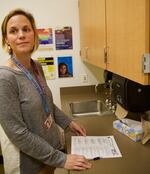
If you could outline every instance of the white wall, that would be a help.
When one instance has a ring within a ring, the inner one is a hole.
[[[25,1],[19,0],[0,0],[0,26],[4,17],[8,12],[14,8],[23,8],[26,10],[28,10],[34,15],[37,25],[38,28],[45,28],[52,27],[53,29],[57,27],[70,26],[72,26],[73,34],[73,50],[68,50],[54,51],[56,50],[49,52],[41,51],[36,52],[33,56],[33,58],[35,58],[39,56],[53,56],[55,59],[55,63],[57,66],[57,56],[68,55],[72,55],[73,57],[73,63],[74,77],[72,78],[65,78],[61,79],[57,78],[54,80],[47,80],[48,84],[52,91],[54,98],[54,102],[60,107],[61,107],[60,98],[60,88],[62,87],[77,86],[82,86],[96,84],[98,81],[97,77],[93,74],[92,70],[81,61],[79,54],[80,47],[79,32],[79,21],[78,4],[78,0],[23,0]],[[1,47],[0,48],[0,64],[3,64],[9,56],[8,54],[3,51]],[[83,74],[87,74],[88,76],[88,82],[84,84],[81,80],[81,75]],[[102,70],[99,70],[99,73],[102,74]],[[1,41],[1,37],[0,35],[0,39]]]

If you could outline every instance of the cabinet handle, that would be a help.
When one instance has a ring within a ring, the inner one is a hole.
[[[104,63],[107,63],[107,47],[104,47]]]
[[[88,50],[89,50],[89,47],[83,47],[83,49],[81,50],[81,54],[80,54],[84,61],[85,60],[88,59]],[[82,54],[82,52],[84,53]],[[82,56],[83,55],[83,56]]]
[[[85,48],[85,59],[88,59],[88,53],[89,47],[85,47],[84,50]]]
[[[108,52],[109,46],[105,46],[104,49],[104,63],[109,64],[108,59]]]

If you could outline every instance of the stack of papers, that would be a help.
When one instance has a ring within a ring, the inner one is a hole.
[[[88,159],[93,159],[98,157],[101,158],[113,158],[122,157],[122,156],[118,147],[113,136],[84,136],[86,137],[80,136],[72,136],[71,143],[71,154],[76,154],[85,156]]]

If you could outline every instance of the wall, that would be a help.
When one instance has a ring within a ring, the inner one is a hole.
[[[32,0],[27,0],[23,1],[19,0],[0,0],[0,26],[4,17],[8,12],[14,8],[23,8],[30,11],[34,16],[37,24],[38,29],[39,28],[45,28],[52,27],[53,29],[57,27],[70,26],[72,26],[73,34],[73,50],[55,51],[56,50],[50,52],[46,51],[40,51],[36,52],[33,56],[33,58],[37,58],[39,56],[52,56],[56,59],[55,63],[57,66],[57,61],[56,57],[60,55],[60,56],[65,55],[72,55],[73,59],[74,78],[65,78],[61,79],[57,78],[54,80],[47,80],[48,84],[52,91],[54,97],[54,101],[59,107],[61,106],[60,99],[60,87],[81,86],[92,85],[102,81],[102,70],[93,66],[84,64],[81,60],[80,57],[79,52],[80,48],[79,31],[79,19],[78,4],[78,0],[46,0],[42,1]],[[2,48],[0,48],[1,55],[0,60],[0,64],[4,64],[4,63],[9,56],[9,55],[2,50]],[[88,82],[83,82],[81,76],[85,74],[87,74],[88,78]],[[56,70],[56,75],[57,73],[57,68]],[[0,38],[1,40],[1,35]]]

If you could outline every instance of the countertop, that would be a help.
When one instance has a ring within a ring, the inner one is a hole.
[[[92,163],[92,168],[88,170],[82,171],[69,171],[70,174],[75,174],[79,173],[84,174],[99,174],[97,173],[106,174],[149,174],[150,172],[150,163],[149,165],[150,157],[150,143],[143,145],[139,142],[135,142],[126,136],[122,134],[113,128],[112,123],[115,118],[113,114],[112,115],[102,116],[96,116],[77,118],[76,121],[81,124],[85,126],[87,130],[87,135],[92,136],[106,136],[113,135],[119,148],[121,152],[122,156],[121,158],[112,158],[102,159],[95,161],[91,161]],[[72,134],[73,133],[70,132],[66,133],[66,144],[68,153],[70,153],[71,136]]]
[[[116,118],[115,119],[115,115],[111,114],[109,115],[102,116],[98,116],[82,117],[74,118],[76,122],[80,123],[80,124],[84,125],[87,130],[87,135],[96,136],[102,136],[113,135],[119,148],[121,152],[122,156],[121,158],[112,158],[102,159],[95,161],[91,161],[92,165],[92,168],[88,170],[80,171],[69,171],[69,174],[100,174],[98,173],[105,174],[149,174],[150,172],[150,163],[149,165],[150,157],[150,143],[143,145],[139,142],[135,142],[128,137],[122,134],[113,128],[113,122]],[[103,99],[103,98],[105,91],[102,91],[99,96],[95,95],[93,86],[89,88],[85,88],[79,89],[74,88],[66,89],[61,91],[62,93],[61,97],[62,99],[62,109],[68,114],[69,114],[68,109],[68,105],[70,102],[77,101],[92,99]],[[66,144],[67,152],[70,153],[71,135],[73,135],[71,132],[67,131],[65,135],[66,139]]]

